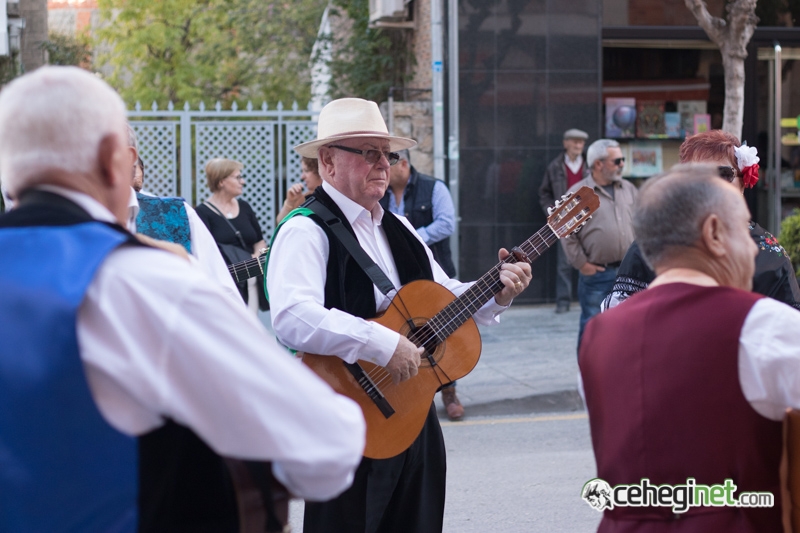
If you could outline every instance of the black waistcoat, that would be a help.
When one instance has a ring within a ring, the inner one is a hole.
[[[336,308],[362,318],[372,318],[377,314],[372,282],[331,231],[317,216],[310,217],[324,230],[328,238],[330,249],[327,267],[327,279],[325,287],[325,308]],[[386,234],[396,265],[401,284],[420,279],[433,280],[431,266],[424,248],[417,237],[411,233],[395,215],[386,210],[382,220],[382,226]],[[356,234],[342,212],[322,187],[318,187],[308,201],[319,201],[340,219],[345,228],[354,235]]]
[[[433,205],[433,191],[438,179],[421,174],[412,166],[409,180],[404,190],[403,197],[405,216],[414,228],[426,227],[434,221]],[[445,238],[429,245],[436,261],[451,278],[455,275],[455,267],[452,259],[450,245],[450,237]],[[392,194],[392,190],[388,190],[380,202],[384,209],[388,211]]]

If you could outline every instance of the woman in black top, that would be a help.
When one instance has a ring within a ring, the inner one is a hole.
[[[212,193],[209,199],[197,206],[196,213],[208,228],[218,245],[231,245],[243,250],[252,257],[256,257],[261,249],[266,247],[264,237],[255,213],[249,204],[239,197],[242,193],[245,181],[241,173],[243,167],[242,163],[233,160],[217,158],[209,161],[204,168],[208,186]],[[240,292],[249,309],[255,313],[260,309],[265,310],[269,307],[263,289],[263,277],[252,278],[239,286]],[[241,258],[234,257],[229,247],[219,246],[227,264],[239,262]]]

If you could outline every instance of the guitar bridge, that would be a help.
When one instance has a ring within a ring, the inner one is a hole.
[[[389,418],[396,412],[385,397],[369,376],[358,363],[345,363],[345,365],[370,399],[374,402],[385,418]]]

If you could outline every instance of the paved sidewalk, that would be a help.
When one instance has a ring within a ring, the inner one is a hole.
[[[536,412],[567,411],[584,409],[577,391],[577,365],[576,346],[580,306],[574,302],[569,313],[555,314],[555,305],[513,306],[501,315],[499,324],[492,326],[480,326],[482,342],[482,355],[475,369],[457,384],[458,396],[465,408],[465,417],[504,414],[522,414]],[[440,397],[436,401],[440,417],[446,418]]]

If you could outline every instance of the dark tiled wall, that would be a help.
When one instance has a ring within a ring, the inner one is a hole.
[[[600,132],[600,0],[461,0],[459,7],[460,87],[460,154],[461,158],[460,191],[460,278],[466,280],[477,278],[495,264],[499,247],[510,248],[528,238],[545,223],[545,216],[539,205],[538,190],[547,164],[562,151],[562,132],[570,128],[584,129],[594,141]],[[549,252],[534,264],[534,281],[522,300],[529,303],[554,301],[555,252]]]

